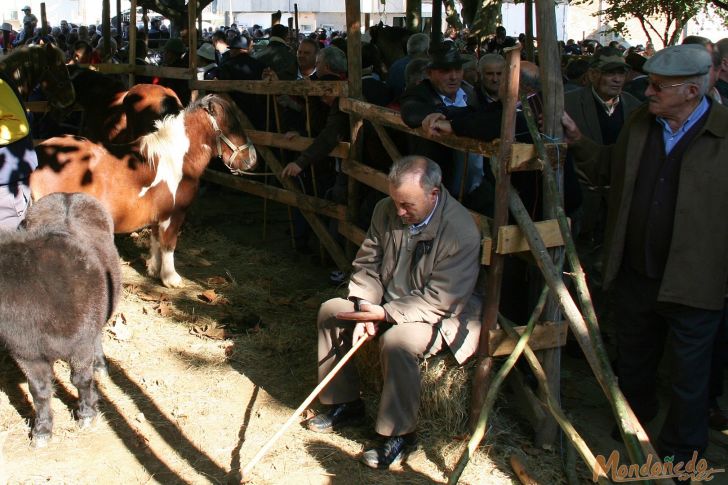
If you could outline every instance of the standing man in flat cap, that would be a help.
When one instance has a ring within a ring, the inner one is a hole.
[[[709,86],[710,56],[702,46],[682,45],[660,50],[644,64],[648,76],[647,103],[631,116],[614,145],[601,147],[585,137],[567,114],[563,120],[566,136],[577,163],[594,184],[610,186],[605,243],[604,288],[614,287],[615,295],[619,385],[641,422],[646,425],[658,413],[657,372],[665,341],[671,364],[669,410],[657,441],[658,452],[664,457],[674,456],[674,463],[687,462],[695,451],[701,456],[708,444],[708,384],[714,340],[723,316],[728,278],[728,225],[724,222],[728,207],[728,165],[725,158],[728,148],[728,109],[706,97]],[[597,150],[601,153],[597,161],[590,154]]]

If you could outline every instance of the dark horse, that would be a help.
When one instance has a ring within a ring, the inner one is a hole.
[[[157,122],[157,130],[140,138],[133,144],[103,146],[80,137],[68,136],[49,139],[37,147],[39,167],[31,176],[30,183],[33,198],[37,199],[52,192],[85,192],[98,198],[111,213],[116,233],[128,233],[147,226],[152,226],[150,257],[147,263],[148,274],[161,277],[163,284],[168,287],[180,287],[183,281],[174,269],[174,250],[185,213],[197,193],[200,177],[211,160],[218,156],[235,175],[254,166],[256,161],[255,149],[243,131],[240,111],[229,98],[216,95],[208,95],[191,104],[179,114]]]
[[[24,101],[28,101],[30,95],[38,86],[52,108],[59,109],[67,108],[73,104],[75,99],[75,92],[65,64],[65,56],[62,51],[51,44],[27,46],[15,49],[7,56],[0,61],[0,69],[13,79]]]
[[[44,446],[51,436],[53,423],[51,400],[53,392],[53,363],[60,358],[71,366],[71,381],[78,390],[79,404],[76,415],[82,428],[88,426],[96,416],[98,396],[94,383],[93,370],[106,372],[102,346],[102,327],[111,316],[120,297],[121,275],[118,253],[114,244],[112,219],[99,201],[85,194],[53,194],[40,200],[29,208],[21,230],[0,232],[0,339],[27,378],[36,414],[32,432],[34,447]],[[23,281],[20,285],[17,278],[21,273]]]
[[[129,89],[117,78],[84,68],[77,68],[70,73],[76,92],[84,94],[76,101],[83,109],[83,116],[79,133],[93,141],[105,143],[127,143],[154,130],[154,123],[165,116],[177,114],[184,108],[175,92],[166,87],[152,84],[138,84]]]
[[[372,44],[377,46],[387,67],[391,66],[393,62],[407,54],[406,48],[407,42],[412,32],[403,27],[391,26],[385,25],[381,22],[374,26],[370,27],[369,32],[372,39]]]

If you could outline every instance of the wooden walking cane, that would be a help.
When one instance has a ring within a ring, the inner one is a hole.
[[[318,395],[323,389],[335,376],[354,354],[368,339],[369,335],[364,334],[352,347],[329,373],[316,387],[294,412],[285,423],[267,443],[263,446],[249,463],[245,467],[242,472],[241,482],[247,482],[251,479],[250,474],[255,465],[261,460],[274,444],[296,420],[305,409]]]

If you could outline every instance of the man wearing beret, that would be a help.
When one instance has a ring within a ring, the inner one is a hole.
[[[563,120],[567,140],[578,165],[595,185],[611,185],[605,239],[604,288],[614,287],[619,385],[641,422],[646,425],[658,412],[657,385],[658,367],[666,340],[668,357],[671,364],[669,410],[657,441],[658,452],[664,457],[674,456],[674,463],[689,461],[694,451],[702,455],[708,444],[708,385],[713,345],[723,315],[728,277],[728,225],[724,222],[728,207],[728,164],[724,161],[728,147],[728,109],[706,97],[709,86],[710,56],[702,46],[680,45],[660,50],[645,63],[644,70],[648,74],[647,103],[633,113],[613,145],[601,147],[582,135],[573,120],[565,113]],[[591,154],[598,150],[600,156],[596,160]]]

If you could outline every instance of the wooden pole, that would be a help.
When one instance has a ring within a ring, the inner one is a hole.
[[[442,0],[433,0],[432,5],[432,19],[431,44],[438,44],[442,42]]]
[[[188,36],[188,63],[190,75],[190,79],[195,80],[197,79],[197,67],[198,63],[197,54],[198,35],[197,22],[198,16],[197,14],[198,0],[188,0],[188,10],[187,28]],[[190,91],[190,100],[193,101],[197,99],[199,95],[199,90],[195,89]]]
[[[555,3],[551,1],[537,0],[536,5],[540,69],[540,75],[543,98],[543,125],[544,133],[548,139],[555,139],[560,141],[562,134],[561,118],[563,113],[563,83],[561,73],[561,61],[557,44]],[[561,347],[539,352],[549,380],[551,391],[554,396],[560,396],[560,377]],[[549,416],[536,430],[536,446],[552,443],[555,439],[558,430],[557,423]],[[552,321],[561,321],[561,315],[558,303],[552,299],[547,305],[545,312],[545,319]],[[543,199],[543,218],[554,218],[556,201],[548,198]],[[563,248],[554,248],[549,251],[553,261],[563,261]],[[560,201],[564,194],[559,194]]]
[[[103,62],[107,62],[109,59],[109,55],[111,51],[111,47],[110,42],[111,36],[110,32],[111,26],[111,13],[110,0],[103,0],[102,5],[102,34],[104,43],[103,54]]]
[[[494,217],[492,223],[492,236],[495,241],[500,227],[508,224],[508,189],[510,185],[510,176],[508,169],[511,153],[511,147],[515,138],[516,109],[520,76],[520,47],[507,49],[506,56],[507,73],[504,82],[504,93],[501,126],[501,142],[497,158]],[[478,352],[478,362],[473,378],[473,389],[470,414],[470,423],[471,429],[475,426],[487,393],[493,361],[489,354],[489,332],[496,327],[500,296],[504,262],[504,255],[493,253],[490,267],[487,274],[481,331]]]
[[[407,0],[406,9],[406,28],[413,32],[422,32],[422,0]]]
[[[534,0],[525,0],[525,44],[525,56],[527,61],[535,62],[533,26],[533,4]]]
[[[116,0],[116,21],[117,39],[118,43],[117,44],[118,48],[121,48],[122,30],[122,17],[121,0]]]
[[[347,48],[348,70],[348,97],[356,99],[362,99],[362,76],[361,53],[361,17],[360,0],[346,0]],[[359,183],[352,177],[348,177],[347,185],[348,195],[347,222],[353,223],[358,219],[359,193]],[[350,114],[351,145],[349,158],[361,160],[362,147],[361,136],[358,136],[362,117]]]
[[[50,31],[47,19],[46,12],[46,6],[45,2],[42,2],[40,6],[41,22],[41,35],[47,35]]]
[[[131,0],[128,38],[129,42],[128,49],[128,55],[129,57],[128,62],[132,70],[129,74],[128,81],[129,88],[134,85],[135,77],[133,70],[135,65],[136,55],[136,47],[137,31],[136,22],[137,0]]]
[[[260,461],[275,443],[298,418],[299,416],[341,369],[351,358],[362,345],[369,339],[367,334],[360,338],[321,382],[316,387],[294,412],[284,424],[258,452],[254,457],[245,467],[242,472],[242,482],[246,482],[251,479],[250,474],[255,465]]]
[[[196,25],[198,0],[188,0],[188,20],[187,24],[188,36],[188,45],[189,51],[188,53],[189,67],[192,74],[191,78],[196,80],[197,56],[197,32]]]
[[[300,33],[299,28],[299,21],[298,4],[294,2],[294,20],[295,30],[297,42],[298,42],[299,34]]]

